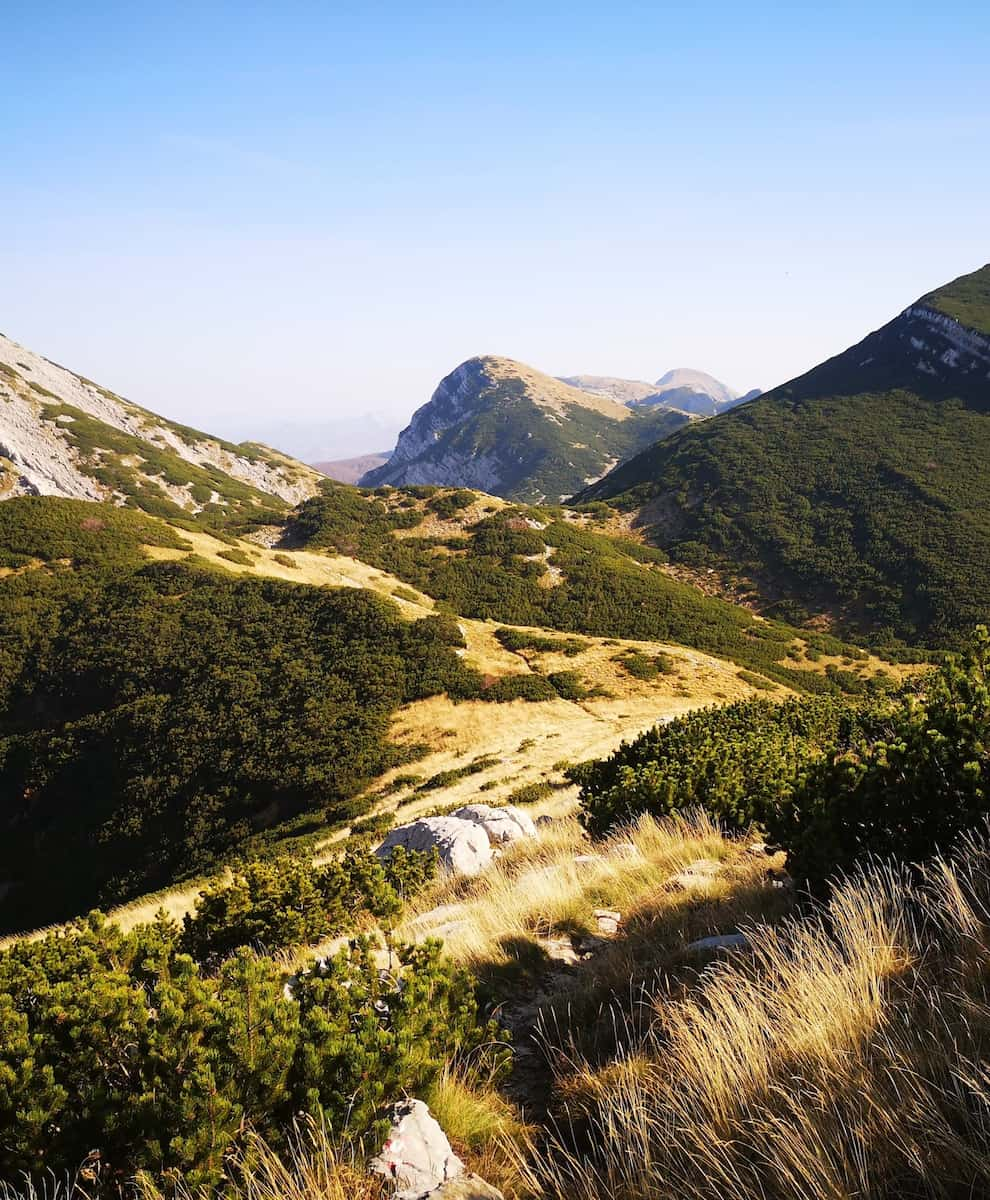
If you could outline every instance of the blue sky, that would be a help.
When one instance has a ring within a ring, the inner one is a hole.
[[[28,3],[4,0],[0,330],[164,414],[237,438],[278,437],[297,453],[380,449],[447,371],[472,353],[505,353],[553,373],[591,372],[653,379],[674,365],[704,368],[740,389],[777,384],[859,338],[927,289],[990,260],[990,7],[979,3],[755,4],[268,4]]]

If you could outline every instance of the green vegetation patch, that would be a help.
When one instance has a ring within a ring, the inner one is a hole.
[[[920,303],[934,308],[964,325],[990,337],[990,267],[984,267],[975,272],[961,277],[942,288],[923,297]]]
[[[759,698],[695,712],[655,728],[626,743],[604,760],[581,764],[565,772],[571,781],[579,784],[583,824],[594,834],[602,834],[645,813],[658,817],[695,807],[705,808],[723,822],[738,829],[765,822],[792,795],[802,769],[840,744],[847,744],[856,725],[866,719],[869,710],[835,697],[810,697],[777,703]]]
[[[15,884],[0,905],[0,928],[10,930],[62,919],[97,903],[118,902],[201,872],[258,834],[309,811],[340,821],[361,815],[356,799],[371,780],[405,760],[388,738],[392,714],[403,703],[435,694],[479,695],[484,681],[454,653],[462,637],[454,619],[434,616],[408,623],[391,602],[364,590],[323,588],[197,569],[186,562],[127,565],[103,562],[97,567],[63,572],[30,571],[0,580],[0,602],[5,618],[0,657],[0,878]],[[143,523],[139,515],[89,506],[91,512]],[[37,862],[45,862],[46,886],[37,887]],[[9,520],[11,502],[0,506],[0,522]]]
[[[192,547],[173,529],[134,510],[82,501],[48,497],[15,497],[0,504],[0,566],[17,568],[33,561],[52,562],[65,559],[76,565],[139,563],[143,560],[141,545],[149,545],[188,550]]]
[[[514,652],[529,649],[545,653],[560,653],[570,657],[576,656],[589,648],[590,643],[578,638],[556,638],[520,629],[502,627],[495,632],[495,637],[504,648]]]
[[[16,945],[0,955],[0,1176],[12,1182],[24,1173],[74,1177],[81,1163],[91,1164],[99,1180],[87,1183],[88,1194],[118,1194],[117,1184],[143,1170],[218,1195],[230,1161],[249,1149],[249,1128],[280,1145],[296,1116],[304,1113],[328,1129],[381,1142],[390,1104],[406,1095],[423,1095],[453,1056],[470,1055],[491,1072],[506,1056],[499,1030],[480,1016],[472,979],[444,958],[437,941],[415,947],[396,946],[388,973],[380,971],[366,938],[329,960],[307,962],[287,993],[281,967],[245,948],[208,971],[182,950],[185,935],[164,918],[126,934],[95,913],[63,934]],[[294,887],[256,888],[256,901],[287,913]],[[219,921],[240,920],[238,904],[231,898]],[[197,920],[218,911],[213,893]]]
[[[748,611],[711,597],[644,564],[625,550],[628,544],[638,556],[643,548],[554,519],[541,509],[508,508],[468,526],[458,543],[462,554],[436,556],[436,540],[391,536],[406,518],[393,491],[387,500],[329,482],[294,512],[287,525],[287,541],[350,555],[401,578],[461,615],[519,626],[551,628],[571,633],[685,644],[733,661],[798,691],[840,692],[838,686],[820,673],[782,665],[799,632],[783,623],[758,619]],[[532,641],[546,636],[512,630],[496,634],[508,648],[562,650]],[[543,556],[548,547],[561,576],[551,588],[541,585],[548,568]]]

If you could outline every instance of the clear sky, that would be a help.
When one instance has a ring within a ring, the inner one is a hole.
[[[990,259],[990,6],[978,0],[672,4],[500,3],[128,3],[3,0],[0,330],[163,414],[236,438],[279,437],[299,454],[383,448],[444,374],[473,353],[504,353],[555,374],[586,372],[652,379],[673,366],[704,368],[739,389],[773,386],[847,346],[925,291]]]

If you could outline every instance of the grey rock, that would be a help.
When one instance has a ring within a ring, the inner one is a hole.
[[[397,1103],[393,1110],[393,1122],[381,1151],[369,1164],[371,1170],[394,1182],[397,1188],[395,1200],[419,1200],[436,1195],[440,1187],[464,1174],[464,1165],[454,1153],[446,1136],[424,1102],[413,1099]],[[449,1192],[444,1194],[447,1198],[457,1193]]]
[[[504,1200],[504,1194],[497,1188],[472,1173],[466,1173],[446,1182],[429,1194],[428,1200]]]
[[[455,810],[451,815],[455,818],[470,821],[482,827],[492,844],[503,844],[537,836],[535,824],[530,816],[514,805],[498,807],[481,804],[470,804]]]
[[[725,949],[743,949],[748,948],[748,940],[744,934],[740,933],[715,935],[697,940],[689,944],[686,948],[688,952],[707,952]]]
[[[598,926],[600,932],[606,934],[613,934],[617,933],[622,920],[622,916],[621,912],[615,910],[595,909],[593,914]]]
[[[492,851],[489,839],[483,827],[474,822],[454,817],[445,816],[424,818],[391,830],[375,852],[378,857],[387,858],[396,846],[419,851],[437,850],[441,864],[445,870],[457,874],[474,875],[489,866],[492,860]]]

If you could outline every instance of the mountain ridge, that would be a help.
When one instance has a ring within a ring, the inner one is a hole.
[[[234,444],[171,421],[127,400],[0,334],[0,496],[47,495],[89,500],[108,499],[162,513],[176,510],[193,516],[207,510],[264,508],[273,501],[288,507],[316,491],[318,472],[270,448],[252,443]]]
[[[990,524],[982,517],[990,496],[990,265],[926,294],[861,341],[762,397],[647,449],[577,495],[578,501],[607,500],[630,512],[652,541],[685,562],[751,578],[768,594],[784,601],[791,620],[827,611],[851,629],[889,632],[908,641],[953,642],[990,613]],[[965,326],[953,313],[975,322]]]

